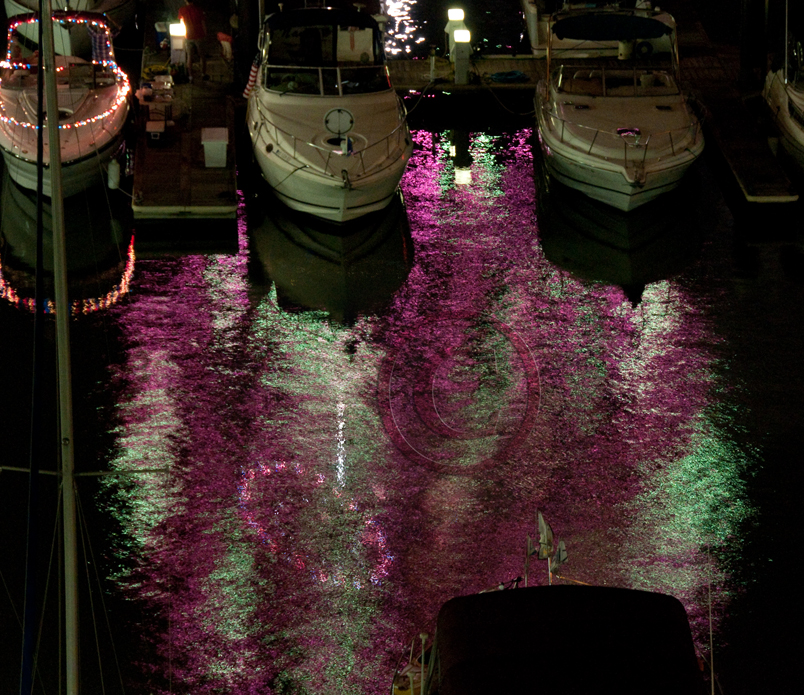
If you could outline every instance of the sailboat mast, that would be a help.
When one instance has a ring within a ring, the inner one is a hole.
[[[76,504],[74,481],[74,456],[69,322],[70,318],[67,289],[64,211],[62,187],[58,105],[51,0],[40,0],[40,20],[43,24],[43,52],[49,157],[49,169],[51,180],[51,204],[53,236],[56,334],[58,369],[59,429],[61,456],[61,482],[63,501],[63,546],[64,554],[66,695],[78,695],[79,680],[78,619]]]

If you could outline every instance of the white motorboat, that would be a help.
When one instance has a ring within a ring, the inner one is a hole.
[[[367,13],[333,8],[317,8],[281,11],[266,18],[261,39],[261,63],[250,95],[247,119],[255,157],[268,184],[287,206],[334,222],[343,222],[385,208],[393,199],[413,148],[404,107],[392,87],[385,62],[381,32],[375,19]]]
[[[79,55],[57,53],[56,58],[59,123],[64,196],[70,196],[98,182],[105,174],[105,167],[121,146],[129,103],[130,85],[127,76],[115,63],[109,27],[104,17],[90,13],[59,11],[52,14],[53,25],[69,27],[71,35],[83,33],[88,37],[86,53]],[[9,22],[6,60],[0,62],[0,145],[10,175],[21,187],[35,189],[37,184],[37,125],[40,106],[37,94],[38,53],[24,38],[21,28],[34,28],[39,20],[35,14],[15,16]],[[44,195],[51,195],[47,136],[44,140]]]
[[[700,121],[689,100],[679,89],[679,66],[674,20],[669,14],[650,9],[593,8],[558,12],[551,17],[547,59],[547,79],[539,85],[536,97],[536,110],[539,139],[549,173],[563,183],[603,202],[625,211],[631,210],[678,186],[687,170],[703,151],[704,141]],[[602,48],[588,57],[577,57],[577,43],[583,41],[596,42]],[[552,45],[554,40],[571,44],[568,58]],[[615,41],[617,46],[616,56],[608,56]]]
[[[779,141],[787,153],[797,162],[800,167],[804,168],[804,51],[801,42],[796,42],[791,66],[788,53],[785,53],[784,64],[777,70],[771,70],[766,77],[762,95],[770,110],[779,134]],[[784,34],[788,35],[787,28]]]
[[[565,57],[589,57],[593,55],[618,55],[618,42],[615,40],[554,38],[550,42],[550,27],[552,14],[560,10],[569,11],[596,7],[618,9],[623,3],[618,0],[587,0],[580,2],[572,0],[525,0],[520,0],[521,9],[523,14],[532,52],[535,57],[542,58],[546,57],[548,44],[552,43],[552,50],[560,49]],[[651,0],[632,0],[632,6],[638,9],[650,9],[652,5]]]

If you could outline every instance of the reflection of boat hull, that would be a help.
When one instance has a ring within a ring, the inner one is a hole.
[[[123,211],[126,201],[121,201],[121,210],[116,217],[101,218],[97,210],[89,211],[84,200],[72,200],[65,205],[67,266],[69,275],[68,292],[71,312],[75,315],[103,310],[119,301],[128,291],[134,267],[133,237],[124,233]],[[19,188],[4,173],[1,205],[2,227],[0,234],[0,297],[20,308],[33,309],[36,281],[34,272],[36,235],[36,206],[29,194]],[[44,289],[47,311],[54,311],[52,231],[50,224],[50,208],[47,204],[44,210],[44,247],[43,260],[45,264]]]
[[[785,84],[783,70],[771,72],[767,75],[763,91],[763,96],[772,114],[779,132],[780,142],[789,155],[795,160],[800,167],[804,168],[804,91],[794,89],[791,83]]]
[[[629,295],[639,295],[645,285],[676,275],[685,269],[700,249],[701,235],[694,214],[694,180],[663,197],[631,212],[623,212],[594,200],[554,180],[542,178],[539,196],[539,234],[542,248],[548,260],[580,279],[623,287]],[[545,172],[537,156],[537,165]]]
[[[357,315],[381,309],[405,281],[412,265],[413,249],[407,215],[401,195],[397,194],[385,209],[343,225],[324,222],[276,204],[271,207],[271,216],[252,230],[254,247],[269,277],[275,283],[279,304],[286,308],[302,308],[328,312],[333,321],[351,322]]]
[[[65,201],[64,215],[67,228],[65,238],[67,258],[67,269],[73,279],[96,273],[99,267],[116,265],[122,256],[121,247],[127,240],[125,230],[130,223],[126,216],[127,207],[124,200],[118,200],[118,210],[109,211],[106,206],[90,206],[84,196]],[[36,264],[36,220],[37,214],[36,197],[32,192],[22,189],[4,173],[0,201],[0,211],[2,218],[0,225],[7,250],[17,268],[31,273]],[[46,272],[53,273],[53,236],[51,222],[50,203],[46,202],[43,209],[44,243],[43,263]]]

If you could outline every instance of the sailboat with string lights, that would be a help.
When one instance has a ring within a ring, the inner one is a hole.
[[[103,179],[108,164],[120,150],[129,107],[130,84],[127,76],[115,62],[110,28],[104,16],[91,13],[68,11],[53,11],[52,19],[53,26],[68,27],[74,40],[68,45],[56,46],[56,72],[59,130],[64,196],[72,196]],[[0,145],[10,177],[24,188],[35,189],[37,178],[37,115],[40,109],[37,87],[39,56],[36,43],[29,38],[39,21],[38,14],[14,16],[8,23],[6,57],[0,64]],[[46,164],[43,195],[52,196],[50,171]],[[49,161],[46,138],[44,161]]]

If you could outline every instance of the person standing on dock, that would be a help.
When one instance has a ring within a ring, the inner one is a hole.
[[[198,54],[203,80],[208,80],[209,76],[206,72],[206,59],[203,48],[203,42],[206,36],[206,22],[203,10],[196,6],[194,0],[185,0],[185,5],[178,10],[178,17],[185,27],[185,48],[188,73],[192,82],[192,74],[193,52]]]

